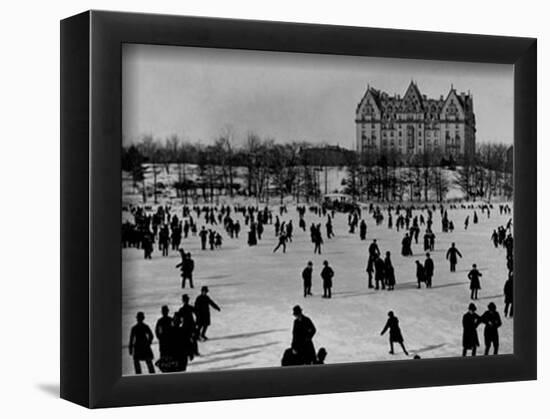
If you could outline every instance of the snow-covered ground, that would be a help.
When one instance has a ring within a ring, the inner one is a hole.
[[[436,235],[436,248],[432,255],[436,266],[432,289],[416,289],[415,260],[425,261],[421,240],[413,248],[414,256],[409,258],[400,257],[400,243],[404,231],[388,230],[386,221],[379,227],[367,216],[368,232],[366,241],[361,242],[357,234],[348,234],[347,215],[337,214],[334,221],[336,237],[330,240],[325,237],[324,220],[308,212],[305,223],[322,222],[325,242],[322,255],[314,255],[308,232],[299,231],[296,209],[292,206],[282,219],[293,219],[295,235],[285,254],[271,252],[276,243],[273,226],[267,226],[263,238],[255,248],[246,245],[246,227],[238,239],[229,239],[223,232],[224,242],[221,250],[201,251],[199,237],[192,237],[182,242],[184,249],[192,253],[195,263],[195,289],[186,291],[193,302],[203,284],[209,286],[211,298],[219,304],[222,312],[212,311],[212,324],[208,331],[209,340],[199,345],[201,355],[189,364],[188,371],[198,371],[279,366],[283,351],[290,346],[293,319],[292,307],[299,303],[318,329],[314,341],[316,348],[324,347],[328,350],[327,363],[406,359],[397,346],[395,355],[389,355],[388,335],[379,336],[389,310],[393,310],[399,319],[406,345],[411,355],[418,354],[423,358],[461,356],[461,318],[469,303],[469,282],[466,275],[472,264],[477,263],[482,275],[477,314],[484,313],[489,302],[494,301],[504,322],[500,330],[500,353],[512,353],[512,320],[503,316],[503,286],[507,276],[504,248],[493,248],[490,236],[494,228],[505,224],[511,216],[500,216],[496,205],[489,218],[478,210],[480,223],[472,224],[473,209],[448,210],[449,217],[455,224],[455,233],[442,233],[439,212],[434,213],[434,231]],[[179,271],[174,267],[180,260],[176,251],[163,258],[155,247],[152,260],[144,260],[142,250],[123,248],[123,320],[122,353],[124,374],[133,374],[132,360],[127,351],[128,336],[137,311],[144,311],[147,322],[153,330],[162,305],[168,305],[172,313],[182,305]],[[397,284],[393,292],[368,289],[365,270],[368,246],[375,237],[382,253],[391,250]],[[335,270],[333,299],[321,299],[322,288],[319,274],[325,258]],[[303,298],[301,272],[309,259],[314,265],[313,297]],[[453,240],[462,254],[455,273],[450,273],[444,254]],[[478,333],[483,353],[483,326],[479,326]],[[470,214],[470,227],[464,232],[463,221]],[[152,351],[159,356],[156,338]]]

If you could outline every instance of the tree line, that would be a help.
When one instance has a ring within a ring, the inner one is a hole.
[[[511,168],[507,159],[508,145],[483,143],[479,145],[474,157],[453,159],[436,152],[405,156],[394,151],[365,153],[327,146],[315,146],[307,142],[278,143],[272,138],[264,138],[250,131],[242,144],[237,145],[231,129],[226,129],[210,145],[186,141],[175,135],[159,140],[150,135],[143,136],[139,141],[122,149],[122,170],[130,174],[135,187],[141,188],[143,203],[147,202],[150,190],[155,204],[164,188],[173,187],[182,203],[197,202],[218,202],[220,196],[242,195],[256,198],[258,202],[269,203],[270,199],[277,199],[280,203],[290,195],[297,203],[318,201],[327,190],[327,168],[337,166],[347,170],[343,185],[344,192],[361,201],[393,202],[398,201],[443,201],[452,186],[458,187],[467,199],[491,199],[495,196],[511,197],[513,192]],[[167,174],[174,170],[176,181],[166,186],[157,180],[163,169]]]

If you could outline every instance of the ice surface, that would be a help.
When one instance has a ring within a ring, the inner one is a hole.
[[[432,289],[416,289],[415,260],[425,260],[421,239],[423,228],[417,245],[413,245],[414,256],[407,258],[400,256],[400,245],[404,232],[388,229],[386,220],[378,227],[367,214],[368,233],[366,241],[360,241],[358,234],[348,234],[347,215],[337,213],[334,222],[336,237],[330,240],[326,239],[323,219],[310,212],[306,212],[306,223],[322,222],[324,243],[322,255],[314,255],[309,233],[298,230],[298,216],[294,206],[281,219],[293,219],[294,237],[285,254],[272,252],[276,242],[273,225],[267,225],[263,238],[255,248],[246,244],[246,227],[242,218],[237,216],[243,228],[239,239],[230,239],[223,231],[224,242],[221,250],[201,251],[199,237],[191,237],[181,242],[184,249],[191,252],[195,261],[195,289],[187,290],[193,303],[202,285],[208,285],[212,299],[220,305],[222,312],[212,311],[212,324],[207,333],[210,339],[199,346],[201,355],[189,364],[188,371],[198,371],[279,366],[283,351],[290,346],[293,319],[292,307],[299,303],[317,327],[314,343],[316,348],[325,347],[328,352],[326,363],[336,363],[406,359],[405,355],[396,346],[396,355],[389,355],[388,335],[379,336],[389,310],[393,310],[399,319],[406,345],[411,355],[417,354],[424,358],[461,356],[461,319],[470,301],[467,272],[475,262],[482,273],[477,314],[483,314],[489,302],[494,301],[503,321],[500,331],[500,353],[512,353],[513,320],[503,317],[503,288],[507,275],[504,248],[493,248],[490,237],[493,230],[510,219],[511,215],[499,215],[497,204],[488,219],[478,208],[479,224],[472,224],[473,209],[447,210],[455,225],[455,233],[442,233],[439,212],[434,212],[435,251],[431,253],[436,266]],[[160,314],[160,307],[166,303],[174,313],[181,305],[180,271],[174,267],[180,260],[178,253],[171,250],[169,257],[162,257],[156,246],[152,260],[144,260],[142,250],[123,248],[123,329],[122,344],[123,374],[133,374],[132,360],[127,351],[128,335],[137,311],[143,311],[152,330]],[[375,237],[382,253],[391,251],[396,277],[395,292],[367,289],[366,273],[367,247]],[[322,288],[319,274],[325,258],[335,270],[333,299],[321,299]],[[308,260],[314,263],[313,297],[303,298],[301,272]],[[451,273],[444,254],[453,240],[462,254],[455,273]],[[463,221],[470,214],[470,227],[464,232]],[[483,326],[479,326],[478,333],[483,351]],[[153,353],[158,357],[158,346],[155,338]]]

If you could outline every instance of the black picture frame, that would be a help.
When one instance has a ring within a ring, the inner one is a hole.
[[[536,114],[537,108],[536,39],[526,38],[255,21],[93,11],[88,11],[61,21],[61,391],[61,397],[89,408],[326,393],[427,386],[450,385],[536,379],[537,353],[536,295],[537,291],[536,253]],[[514,64],[514,193],[515,268],[516,286],[514,292],[514,354],[491,357],[452,358],[342,364],[317,367],[292,367],[124,377],[121,373],[121,216],[121,61],[123,43],[133,43],[345,55]]]

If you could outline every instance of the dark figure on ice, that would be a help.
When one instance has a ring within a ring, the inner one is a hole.
[[[493,232],[491,236],[491,239],[493,243],[495,248],[498,248],[499,242],[499,236],[496,230],[493,230]]]
[[[248,233],[248,244],[249,246],[253,246],[257,245],[257,232],[255,223],[251,223],[250,227],[250,231]]]
[[[369,288],[373,288],[372,279],[372,275],[374,271],[374,263],[376,259],[380,256],[380,251],[375,238],[372,243],[370,245],[368,249],[369,256],[368,259],[367,266],[366,270],[368,275],[368,286]]]
[[[498,329],[502,324],[499,313],[496,310],[496,306],[492,301],[488,305],[488,310],[480,317],[480,322],[485,324],[484,334],[485,348],[485,355],[488,355],[491,345],[493,346],[493,354],[496,355],[498,354],[499,344],[499,336]]]
[[[173,319],[169,315],[169,310],[168,306],[164,305],[161,309],[162,317],[158,319],[155,329],[155,334],[159,342],[159,349],[160,357],[163,358],[167,357],[170,353],[171,340],[172,334],[172,327]]]
[[[326,227],[327,240],[328,239],[332,239],[330,238],[334,237],[333,227],[330,215],[325,225]]]
[[[477,300],[478,298],[478,290],[481,289],[480,282],[480,277],[483,275],[477,270],[477,266],[478,265],[474,264],[472,266],[472,270],[468,273],[468,277],[470,281],[470,286],[471,294],[470,298],[473,300]]]
[[[505,317],[510,316],[508,317],[513,317],[513,275],[511,272],[504,286],[504,297],[505,301],[504,315]]]
[[[148,231],[147,231],[143,233],[142,243],[142,247],[144,251],[144,258],[147,259],[152,259],[153,246],[153,242],[154,242],[152,234]]]
[[[154,357],[151,348],[151,344],[153,340],[153,334],[148,325],[144,323],[145,316],[143,312],[138,312],[136,316],[137,324],[132,327],[130,335],[129,346],[129,352],[133,359],[135,371],[136,375],[142,373],[140,361],[145,361],[149,373],[156,373],[152,361]]]
[[[220,307],[207,295],[209,290],[207,286],[203,286],[201,289],[201,294],[196,298],[195,303],[196,322],[197,328],[197,338],[207,340],[206,331],[211,323],[210,307],[211,307],[218,311],[221,311]]]
[[[311,320],[303,314],[301,307],[297,305],[293,309],[293,314],[295,318],[293,327],[291,348],[293,353],[296,357],[298,365],[309,364],[315,363],[316,355],[314,346],[312,339],[316,332],[315,326]]]
[[[191,349],[189,352],[191,361],[195,355],[199,356],[196,331],[195,308],[189,304],[189,296],[186,294],[182,294],[182,300],[183,306],[179,309],[178,313],[183,323],[181,327],[183,334],[189,337]]]
[[[384,262],[385,267],[384,268],[386,285],[388,290],[394,290],[395,282],[395,277],[394,268],[392,264],[390,256],[391,256],[389,250],[388,252],[387,250],[386,255]]]
[[[168,225],[165,224],[161,229],[159,233],[159,247],[162,252],[162,256],[168,256],[169,252],[170,235]]]
[[[421,262],[417,260],[415,261],[416,267],[416,268],[417,288],[421,288],[421,284],[422,282],[426,282],[424,266],[420,263]]]
[[[277,246],[274,248],[273,253],[275,253],[281,246],[283,249],[283,253],[286,253],[286,247],[287,237],[285,233],[283,232],[281,232],[280,236],[279,234],[278,242]]]
[[[463,349],[462,356],[466,356],[468,350],[472,350],[472,356],[476,355],[477,348],[479,345],[479,341],[477,333],[477,327],[480,321],[480,316],[476,312],[476,307],[474,303],[470,303],[468,307],[468,312],[464,314],[462,320],[463,332],[463,336],[462,341]]]
[[[381,256],[377,256],[374,262],[375,272],[375,288],[377,291],[380,287],[380,284],[382,289],[385,289],[385,265],[384,261],[379,257]]]
[[[412,240],[408,233],[407,232],[402,240],[402,245],[401,252],[402,256],[412,256],[411,242]]]
[[[360,225],[360,240],[362,240],[362,241],[366,240],[367,230],[367,225],[364,219],[362,219]]]
[[[404,345],[404,340],[400,329],[399,324],[398,318],[394,314],[391,310],[388,314],[388,319],[381,333],[382,336],[389,329],[390,354],[394,355],[394,343],[399,343],[404,353],[408,356],[408,353]]]
[[[321,365],[323,365],[327,355],[327,352],[325,348],[323,347],[321,347],[318,352],[314,364]]]
[[[302,273],[303,285],[304,298],[308,296],[308,295],[312,295],[311,291],[312,281],[313,263],[310,261],[308,261],[307,266],[303,269]]]
[[[208,232],[205,228],[203,225],[199,233],[201,244],[201,250],[206,250],[207,239],[208,237]]]
[[[319,253],[317,254],[321,254],[321,246],[323,243],[323,241],[320,228],[322,228],[320,224],[315,227],[314,237],[313,235],[314,249],[314,254]]]
[[[189,281],[190,288],[193,288],[193,273],[195,265],[194,266],[194,261],[191,257],[191,253],[185,253],[181,250],[182,257],[182,261],[176,265],[176,268],[180,268],[182,281],[181,284],[181,288],[185,288],[186,280],[190,280]]]
[[[323,283],[323,298],[331,298],[331,290],[333,283],[332,278],[334,277],[334,273],[333,269],[329,266],[328,261],[325,260],[323,263],[324,267],[321,272],[321,276]]]
[[[432,280],[434,273],[434,264],[433,259],[431,259],[430,253],[426,253],[426,259],[424,265],[424,272],[426,283],[427,288],[431,288],[432,286]]]
[[[463,258],[459,250],[455,247],[455,243],[453,242],[448,250],[446,254],[446,259],[449,260],[450,264],[450,269],[451,273],[456,271],[457,257]]]

